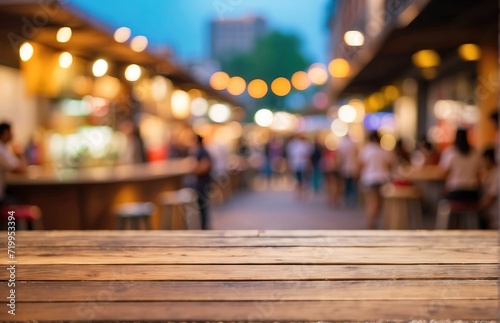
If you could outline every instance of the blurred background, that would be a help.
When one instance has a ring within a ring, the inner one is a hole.
[[[365,228],[361,197],[356,195],[353,207],[347,207],[342,170],[342,140],[348,137],[359,151],[364,145],[369,131],[379,131],[381,148],[392,153],[400,139],[411,158],[412,168],[434,163],[428,160],[431,151],[441,152],[453,143],[457,128],[467,127],[470,141],[479,151],[496,144],[497,131],[489,116],[498,109],[498,2],[493,0],[466,1],[410,0],[180,0],[168,1],[64,0],[18,1],[0,0],[0,81],[0,119],[12,123],[15,144],[23,150],[31,167],[27,182],[14,179],[11,183],[22,191],[45,173],[70,169],[76,172],[98,167],[161,162],[189,156],[194,134],[202,135],[214,161],[212,171],[219,176],[238,170],[230,192],[221,186],[219,197],[213,197],[213,228]],[[299,133],[319,155],[311,162],[304,203],[288,205],[298,198],[292,192],[296,187],[287,146]],[[98,228],[112,222],[81,222],[77,227]],[[133,138],[139,140],[139,153],[130,151]],[[132,194],[117,200],[131,203],[137,198]],[[117,199],[112,199],[101,215],[105,217]],[[421,153],[424,141],[433,149]],[[429,213],[434,213],[436,201],[430,201]],[[26,195],[25,200],[37,204],[41,202]],[[314,174],[315,161],[320,172]],[[59,176],[56,181],[70,181]]]

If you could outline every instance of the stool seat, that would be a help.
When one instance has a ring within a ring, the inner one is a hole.
[[[197,198],[197,194],[195,190],[190,188],[184,188],[174,191],[169,191],[165,192],[160,195],[160,200],[162,205],[175,205],[194,202]]]
[[[154,213],[156,208],[154,204],[150,202],[145,202],[143,203],[140,202],[136,203],[128,203],[120,205],[115,209],[115,214],[120,217],[137,217],[150,216]]]
[[[198,203],[198,194],[193,188],[183,188],[178,190],[164,192],[159,197],[162,207],[162,218],[161,229],[201,229],[201,221]]]
[[[119,222],[119,229],[125,229],[129,225],[133,229],[139,229],[141,226],[141,221],[146,230],[151,228],[150,218],[156,211],[156,207],[153,203],[149,202],[135,202],[133,203],[129,203],[118,205],[115,209],[115,214],[118,218]]]
[[[452,200],[448,200],[444,199],[438,203],[438,207],[436,220],[435,229],[439,230],[448,229],[450,224],[450,217],[452,214],[461,216],[462,220],[461,222],[465,222],[466,228],[477,229],[479,225],[479,205],[477,201]]]
[[[423,227],[423,220],[421,202],[421,191],[416,187],[412,185],[400,185],[386,184],[381,189],[381,194],[384,200],[383,203],[383,212],[382,225],[383,229],[417,229]]]
[[[34,205],[9,205],[0,207],[0,212],[2,216],[8,218],[11,214],[8,212],[13,212],[14,217],[20,224],[20,229],[28,228],[29,229],[35,229],[36,226],[39,229],[43,229],[43,226],[41,222],[41,211],[39,207]]]

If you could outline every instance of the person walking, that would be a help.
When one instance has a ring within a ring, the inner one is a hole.
[[[205,230],[209,228],[209,209],[211,194],[212,176],[211,178],[212,164],[212,159],[204,144],[202,136],[197,135],[193,149],[193,157],[196,159],[196,163],[193,172],[196,177],[195,189],[198,196],[197,201],[200,212],[202,229]]]
[[[378,133],[375,131],[370,133],[368,143],[364,146],[359,155],[360,171],[360,180],[364,191],[367,222],[368,229],[374,229],[376,228],[382,204],[382,197],[380,191],[381,187],[390,181],[391,175],[391,171],[395,164],[394,154],[383,149],[380,145],[380,139]]]

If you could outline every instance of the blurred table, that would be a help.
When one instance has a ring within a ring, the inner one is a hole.
[[[7,183],[10,191],[25,203],[37,205],[41,208],[44,227],[49,230],[87,229],[112,229],[116,227],[113,212],[113,207],[121,203],[150,201],[159,204],[156,200],[161,192],[181,188],[183,176],[191,171],[194,165],[191,159],[179,159],[143,164],[111,166],[80,169],[47,169],[40,167],[30,167],[28,174],[9,174]],[[155,228],[159,227],[160,215],[158,211],[153,217],[153,224]]]
[[[437,206],[439,202],[443,197],[444,189],[444,182],[445,180],[443,171],[439,167],[438,165],[427,165],[420,167],[413,167],[403,176],[420,189],[422,193],[424,215],[435,217],[437,210]]]
[[[318,231],[46,231],[16,232],[16,316],[7,315],[6,298],[0,316],[0,321],[87,321],[240,322],[374,321],[449,320],[496,320],[498,313],[498,233],[494,231]],[[0,266],[0,283],[5,291],[10,274],[5,263]],[[2,254],[7,254],[7,238],[0,242]]]

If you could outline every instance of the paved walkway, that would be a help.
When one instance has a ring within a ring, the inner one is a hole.
[[[240,192],[226,200],[223,205],[211,207],[212,229],[222,230],[239,229],[275,229],[279,230],[320,229],[365,229],[365,220],[362,208],[350,209],[333,207],[328,204],[324,195],[310,196],[306,201],[298,201],[293,191],[281,188],[267,189]]]

